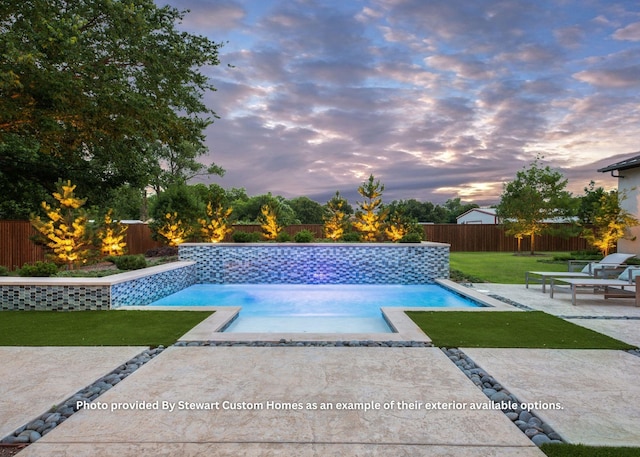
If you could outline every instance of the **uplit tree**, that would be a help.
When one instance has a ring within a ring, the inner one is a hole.
[[[518,251],[520,251],[520,240],[525,237],[529,237],[532,256],[535,250],[535,236],[543,233],[549,229],[549,221],[570,216],[572,212],[572,203],[571,194],[565,190],[568,181],[560,172],[552,170],[549,166],[542,167],[540,161],[543,157],[538,157],[526,168],[517,172],[515,180],[505,184],[500,202],[497,207],[497,214],[507,233],[518,239]]]
[[[165,214],[164,220],[157,229],[157,234],[170,246],[177,246],[185,242],[192,232],[192,227],[179,218],[177,212]]]
[[[362,233],[364,241],[375,241],[381,238],[385,222],[388,212],[383,206],[381,197],[384,190],[384,185],[381,185],[379,180],[376,181],[373,175],[370,175],[369,179],[358,188],[358,192],[365,200],[358,204],[359,208],[356,212],[355,216],[355,220],[352,225],[358,232]]]
[[[261,213],[259,217],[260,224],[263,232],[263,236],[268,240],[275,240],[283,229],[283,227],[278,219],[277,209],[271,205],[263,205],[261,208]]]
[[[73,269],[75,264],[85,261],[89,253],[89,242],[86,229],[88,221],[86,213],[82,208],[87,200],[77,197],[74,192],[76,187],[69,180],[65,183],[59,181],[57,185],[58,191],[52,194],[57,202],[57,206],[52,206],[45,202],[41,203],[48,220],[44,221],[41,217],[32,215],[31,223],[40,234],[44,236],[46,245],[52,249],[54,261],[61,264],[66,264],[69,269]]]
[[[338,190],[335,195],[327,203],[324,218],[324,236],[334,241],[340,240],[348,228],[349,222],[349,216],[347,212],[348,201],[342,197]]]
[[[592,186],[586,190],[584,200],[583,213],[587,219],[583,221],[585,225],[582,235],[591,245],[598,249],[606,256],[619,240],[629,236],[629,228],[640,223],[633,215],[621,207],[620,203],[626,199],[626,195],[615,190],[607,192],[600,188],[594,190]]]
[[[233,230],[230,224],[229,218],[232,212],[232,207],[225,208],[220,201],[214,203],[210,201],[207,205],[206,211],[207,217],[199,219],[200,226],[200,232],[204,241],[214,243],[222,242]]]
[[[126,232],[128,227],[122,224],[118,221],[114,221],[112,217],[113,212],[110,208],[105,215],[103,225],[98,232],[98,238],[101,242],[101,254],[105,256],[118,256],[124,254],[126,246]]]
[[[422,239],[423,235],[423,231],[416,220],[405,213],[402,207],[397,207],[392,213],[391,211],[385,228],[385,233],[388,239],[395,242],[400,240],[410,233],[417,233]]]

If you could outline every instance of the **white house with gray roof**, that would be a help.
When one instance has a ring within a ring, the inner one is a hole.
[[[632,157],[596,170],[599,172],[610,172],[612,176],[618,178],[618,194],[627,196],[621,203],[621,207],[630,213],[638,219],[640,219],[640,152],[636,152]],[[631,239],[622,239],[618,241],[617,252],[634,253],[640,256],[640,226],[631,227]]]

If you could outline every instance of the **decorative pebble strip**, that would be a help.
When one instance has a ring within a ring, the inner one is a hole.
[[[496,294],[490,293],[491,294],[486,294],[490,297],[508,304],[520,309],[528,311],[536,311],[535,309],[528,306],[509,299]]]
[[[562,438],[547,424],[526,409],[521,408],[522,403],[496,380],[479,367],[462,350],[455,348],[441,348],[453,363],[477,386],[481,389],[486,396],[496,404],[504,405],[503,412],[518,428],[538,446],[547,443],[563,443]]]
[[[179,347],[214,346],[223,347],[422,347],[433,347],[432,343],[427,342],[409,341],[384,341],[362,340],[336,341],[294,341],[281,339],[277,342],[259,341],[197,341],[185,342],[183,341],[175,343],[174,346]]]
[[[34,420],[18,429],[10,435],[2,439],[0,443],[9,444],[29,444],[34,442],[51,431],[58,425],[62,423],[78,410],[76,403],[84,401],[89,402],[94,400],[102,394],[120,382],[140,367],[158,355],[165,349],[162,345],[156,348],[144,351],[87,387],[79,391],[60,405],[54,406],[51,411],[43,414]]]

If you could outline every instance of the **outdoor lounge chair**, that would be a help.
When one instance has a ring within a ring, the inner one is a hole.
[[[525,272],[525,285],[527,289],[530,282],[535,283],[540,283],[542,286],[542,292],[546,293],[546,278],[600,278],[605,279],[619,274],[625,267],[624,263],[630,258],[634,257],[636,254],[618,253],[608,255],[598,262],[590,262],[585,265],[581,271],[572,271],[574,263],[570,262],[570,271],[566,272],[532,271]]]
[[[572,278],[552,277],[550,280],[550,297],[554,298],[554,292],[568,288],[572,294],[572,305],[576,305],[576,296],[578,292],[589,288],[593,294],[602,291],[606,298],[635,298],[635,305],[640,307],[640,292],[638,285],[640,274],[640,266],[630,266],[625,269],[617,278],[613,279],[593,278],[594,277],[580,278]]]

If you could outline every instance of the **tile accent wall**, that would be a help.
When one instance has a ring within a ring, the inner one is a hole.
[[[227,243],[211,244],[186,243],[179,246],[180,260],[197,261],[197,283],[282,283],[305,284],[418,284],[433,283],[435,278],[449,278],[449,244],[424,242],[419,244],[339,244],[335,243],[305,244],[252,243],[244,245]]]
[[[191,263],[178,265],[168,264],[160,268],[158,267],[94,279],[84,278],[69,280],[62,278],[0,278],[0,310],[50,310],[61,311],[84,310],[106,310],[127,305],[144,305],[196,283],[196,264]]]
[[[109,302],[110,294],[109,285],[0,285],[1,310],[43,310],[62,311],[105,310],[109,309]]]
[[[171,294],[179,291],[196,283],[196,264],[191,265],[124,282],[111,285],[111,308],[118,308],[122,306],[145,305]]]

